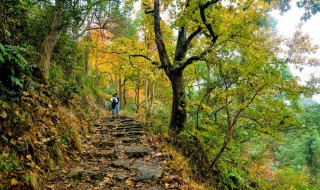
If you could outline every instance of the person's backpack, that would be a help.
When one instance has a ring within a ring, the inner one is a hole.
[[[116,108],[115,107],[117,103],[117,100],[114,96],[112,99],[112,108]]]

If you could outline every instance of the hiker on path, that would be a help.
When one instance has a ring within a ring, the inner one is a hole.
[[[116,106],[118,102],[118,98],[117,100],[115,93],[111,99],[111,102],[112,114],[117,114],[116,107]]]

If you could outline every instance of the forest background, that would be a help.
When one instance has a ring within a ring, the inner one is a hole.
[[[114,92],[119,92],[121,114],[137,113],[145,123],[149,131],[159,134],[186,159],[189,176],[213,189],[320,189],[320,167],[320,105],[307,98],[318,91],[318,80],[315,76],[303,86],[298,84],[297,79],[290,72],[288,64],[294,65],[299,69],[301,65],[316,66],[320,62],[308,55],[317,51],[317,46],[312,44],[309,36],[298,29],[292,38],[285,38],[276,34],[276,20],[268,13],[276,9],[286,13],[290,8],[290,1],[259,1],[245,0],[233,1],[205,0],[189,1],[144,1],[138,2],[142,8],[140,12],[133,12],[136,1],[104,0],[0,0],[0,7],[0,130],[0,188],[13,187],[41,189],[46,173],[55,172],[70,160],[81,147],[79,138],[90,131],[90,126],[97,115],[106,113],[101,109]],[[319,0],[297,1],[298,6],[306,12],[301,19],[303,23],[319,11]]]

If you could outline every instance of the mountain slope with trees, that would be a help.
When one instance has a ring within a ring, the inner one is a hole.
[[[317,91],[317,80],[310,81],[307,86],[301,86],[289,70],[289,64],[301,65],[306,64],[317,65],[318,60],[308,58],[307,54],[317,51],[317,47],[312,45],[309,37],[298,30],[292,39],[285,39],[276,34],[274,20],[269,13],[273,9],[288,10],[288,1],[253,1],[249,0],[229,1],[210,0],[184,1],[156,0],[152,1],[74,0],[5,0],[0,2],[0,130],[0,190],[9,187],[20,189],[42,189],[47,174],[58,173],[82,151],[82,139],[91,132],[93,122],[99,118],[109,114],[105,107],[114,92],[119,94],[121,114],[135,113],[145,125],[145,129],[165,139],[164,144],[180,154],[189,166],[186,171],[190,177],[210,189],[319,189],[319,169],[320,165],[318,104],[305,99]],[[317,1],[298,2],[300,7],[305,8],[308,18],[317,12]]]

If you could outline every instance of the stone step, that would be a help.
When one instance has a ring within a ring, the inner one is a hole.
[[[100,123],[96,123],[92,125],[96,127],[103,126],[105,125],[101,123]]]
[[[152,150],[151,148],[143,146],[127,146],[122,148],[125,154],[128,155],[129,158],[140,158],[145,156],[149,154]]]
[[[137,181],[148,182],[148,181],[161,178],[161,177],[163,173],[162,167],[159,163],[155,162],[147,162],[143,160],[136,160],[133,165],[132,168],[138,172],[138,174],[136,177],[135,181]]]
[[[140,131],[128,131],[127,134],[129,136],[140,136],[146,134],[144,132]]]
[[[123,137],[127,135],[126,133],[114,133],[113,136],[119,138],[119,137]]]
[[[97,141],[99,142],[94,142],[93,145],[98,148],[107,148],[107,147],[111,148],[115,147],[115,142],[113,141]]]
[[[122,123],[127,122],[134,122],[134,120],[130,118],[122,118],[121,121]]]
[[[110,159],[117,158],[117,153],[113,150],[101,150],[98,152],[86,152],[82,154],[85,157],[89,159],[101,158],[105,158]]]
[[[118,127],[113,130],[119,131],[123,130],[121,131],[126,131],[135,130],[140,131],[143,129],[141,127],[136,127],[134,126],[130,127]]]
[[[128,160],[124,159],[116,159],[118,160],[114,160],[111,164],[111,167],[118,168],[126,169],[127,168],[130,166],[130,162],[129,164]]]
[[[118,138],[121,137],[134,137],[144,135],[145,133],[141,131],[129,131],[125,132],[119,132],[113,133],[113,136]]]
[[[122,142],[126,144],[133,143],[139,143],[140,141],[140,139],[138,138],[124,138],[126,139],[122,139]]]
[[[87,176],[89,176],[91,182],[92,181],[103,181],[105,176],[106,176],[106,173],[105,172],[95,171],[89,171],[88,173],[87,171]]]
[[[143,126],[136,123],[122,123],[117,126],[118,127],[125,127],[138,126],[138,125],[142,127]]]
[[[114,180],[122,182],[129,178],[129,174],[128,174],[124,171],[119,171],[121,172],[116,172],[113,174],[113,178]]]

